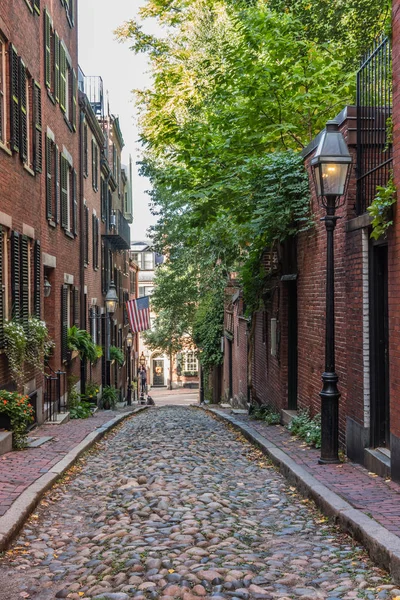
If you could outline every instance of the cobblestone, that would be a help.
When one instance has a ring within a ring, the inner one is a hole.
[[[353,598],[394,598],[398,591],[384,572],[374,567],[363,550],[334,528],[305,500],[301,499],[260,453],[240,436],[206,413],[185,407],[164,407],[150,410],[127,422],[100,443],[63,482],[49,492],[10,550],[0,561],[0,600],[71,598],[87,600],[171,599],[250,600],[254,599],[349,600]]]

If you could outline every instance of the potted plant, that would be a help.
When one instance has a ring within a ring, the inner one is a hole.
[[[67,337],[68,348],[71,353],[70,360],[80,355],[81,360],[88,360],[92,363],[96,362],[102,355],[102,348],[94,343],[90,335],[86,330],[82,330],[75,326],[68,329],[68,339]]]
[[[111,361],[115,360],[115,361],[120,367],[124,365],[125,359],[123,351],[119,348],[115,346],[110,346],[110,359]]]
[[[116,405],[119,398],[119,391],[115,387],[111,386],[105,386],[102,391],[101,404],[101,408],[107,410],[114,409]]]

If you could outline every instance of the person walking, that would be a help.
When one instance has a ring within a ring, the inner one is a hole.
[[[140,366],[138,376],[139,374],[140,388],[141,394],[142,394],[146,393],[147,381],[147,374],[146,369],[142,366]]]

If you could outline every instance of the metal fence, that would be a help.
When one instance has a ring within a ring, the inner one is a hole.
[[[358,215],[365,213],[367,208],[372,202],[376,194],[377,186],[385,186],[390,178],[392,155],[391,133],[392,129],[391,119],[392,111],[392,67],[391,46],[389,38],[385,37],[377,42],[369,53],[364,56],[357,75],[357,188],[356,211]]]
[[[67,412],[66,373],[62,371],[56,371],[49,375],[45,375],[45,385],[44,404],[45,420],[50,421],[57,421],[57,414],[63,414]]]

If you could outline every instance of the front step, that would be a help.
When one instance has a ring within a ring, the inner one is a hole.
[[[390,478],[391,474],[391,466],[390,451],[385,448],[378,448],[374,449],[370,448],[364,448],[364,466],[371,472],[375,473],[380,476],[386,478]]]
[[[12,432],[6,431],[0,431],[0,455],[2,455],[12,451]]]

